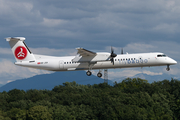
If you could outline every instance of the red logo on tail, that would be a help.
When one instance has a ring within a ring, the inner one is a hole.
[[[15,57],[20,60],[25,59],[27,55],[27,51],[25,47],[21,46],[20,46],[16,48],[15,51]]]

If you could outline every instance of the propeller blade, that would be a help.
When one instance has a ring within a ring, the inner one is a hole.
[[[111,58],[110,60],[113,65],[114,65],[114,58]]]
[[[114,52],[114,50],[111,45],[111,54],[115,53]]]
[[[121,54],[123,54],[123,47],[121,50]]]
[[[111,45],[111,58],[113,58],[117,56],[118,55],[114,53],[114,50]]]
[[[114,58],[112,58],[113,64],[114,66]]]
[[[112,62],[114,66],[114,58],[118,55],[114,53],[114,50],[112,46],[111,47],[111,54],[110,56],[111,60],[110,58],[111,64]]]

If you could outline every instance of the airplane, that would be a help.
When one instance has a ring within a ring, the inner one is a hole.
[[[86,72],[87,76],[91,76],[92,72],[90,72],[94,69],[99,69],[99,71],[97,74],[98,77],[102,77],[101,69],[105,69],[126,68],[141,67],[162,66],[167,66],[166,70],[169,71],[170,69],[170,65],[174,65],[178,63],[177,62],[171,58],[162,53],[158,52],[151,53],[125,54],[123,54],[123,49],[121,53],[122,54],[115,54],[113,49],[111,46],[111,53],[105,52],[94,52],[87,50],[83,48],[76,48],[77,50],[77,55],[75,56],[65,56],[61,57],[49,56],[43,55],[33,54],[25,43],[25,38],[23,37],[9,37],[4,39],[9,42],[9,43],[13,53],[16,60],[15,65],[32,68],[53,71],[69,71],[82,70],[86,70]]]

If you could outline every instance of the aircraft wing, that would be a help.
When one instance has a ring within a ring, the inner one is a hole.
[[[94,56],[98,55],[94,52],[87,50],[83,48],[75,48],[78,50],[77,54],[79,54],[83,57],[90,56]]]

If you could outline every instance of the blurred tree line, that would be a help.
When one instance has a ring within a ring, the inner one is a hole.
[[[80,85],[75,82],[67,82],[62,85],[56,86],[51,90],[30,90],[26,91],[15,89],[5,92],[0,93],[0,120],[70,120],[84,120],[88,119],[95,120],[111,120],[109,119],[118,120],[131,120],[129,119],[138,120],[178,120],[180,117],[180,81],[173,79],[170,81],[166,80],[150,83],[146,80],[138,78],[130,79],[132,78],[128,78],[119,83],[115,82],[114,86],[111,86],[106,83],[97,84],[91,85]]]

